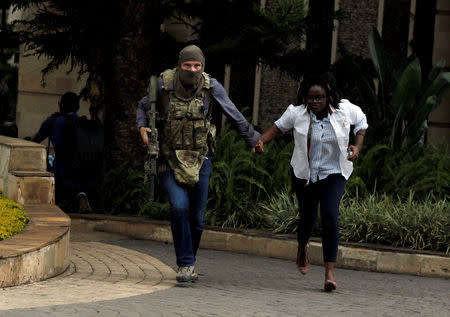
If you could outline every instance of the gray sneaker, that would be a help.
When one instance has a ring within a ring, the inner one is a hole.
[[[176,280],[179,282],[185,282],[194,281],[198,279],[198,276],[196,272],[195,271],[194,266],[189,266],[185,267],[179,267],[177,273]]]

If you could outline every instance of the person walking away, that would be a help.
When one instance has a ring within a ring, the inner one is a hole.
[[[42,123],[37,133],[32,136],[31,141],[39,143],[48,137],[53,144],[55,155],[54,165],[55,189],[55,203],[67,212],[91,212],[92,210],[85,192],[82,188],[86,188],[89,181],[84,179],[80,180],[78,175],[74,175],[71,166],[71,157],[67,153],[66,149],[73,146],[66,136],[66,127],[69,120],[78,118],[77,112],[79,109],[79,96],[72,92],[65,92],[62,96],[59,102],[59,112],[54,113]]]

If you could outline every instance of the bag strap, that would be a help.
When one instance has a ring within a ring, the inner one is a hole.
[[[167,109],[168,109],[169,101],[169,91],[165,90],[163,90],[160,100],[159,105],[160,103],[160,113],[161,113],[165,114]]]
[[[214,103],[214,100],[211,94],[211,90],[209,89],[207,90],[206,91],[206,99],[208,106],[208,113],[207,115],[209,119],[210,121],[212,117],[212,111]]]
[[[310,160],[310,149],[311,145],[312,127],[312,121],[313,121],[310,115],[309,114],[309,119],[310,119],[308,131],[307,138],[307,153],[308,163]]]
[[[47,151],[47,157],[49,155],[50,141],[50,137],[48,138]]]

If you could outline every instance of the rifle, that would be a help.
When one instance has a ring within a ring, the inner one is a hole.
[[[157,119],[156,103],[157,101],[157,78],[153,74],[150,78],[148,89],[148,93],[149,97],[150,107],[146,114],[150,130],[152,131],[148,135],[149,141],[147,147],[147,158],[144,166],[145,170],[145,175],[144,184],[148,184],[149,188],[149,200],[152,201],[154,200],[155,183],[155,179],[157,174],[157,160],[159,153],[158,130],[156,125]]]

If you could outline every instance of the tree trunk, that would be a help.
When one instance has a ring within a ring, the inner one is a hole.
[[[93,67],[97,68],[96,73],[91,73],[88,84],[91,106],[90,111],[93,118],[97,117],[103,122],[105,129],[105,165],[107,169],[114,168],[126,162],[128,173],[132,170],[143,169],[143,163],[145,156],[145,150],[136,126],[136,110],[139,100],[145,95],[149,77],[152,71],[153,52],[151,48],[157,47],[159,35],[159,24],[155,22],[157,15],[157,7],[158,1],[146,1],[130,0],[123,9],[125,13],[122,23],[122,33],[113,51],[105,53],[112,58],[104,60],[102,69],[98,70],[98,65]]]

